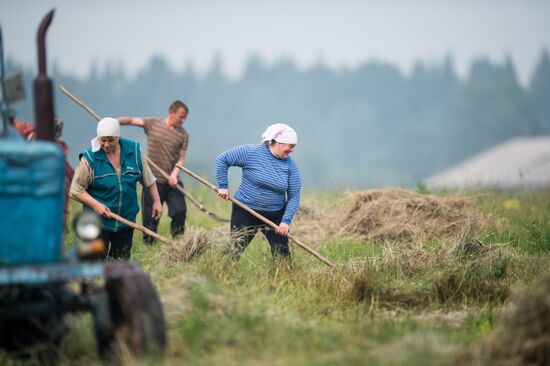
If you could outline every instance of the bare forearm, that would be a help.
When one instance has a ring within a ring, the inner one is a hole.
[[[156,183],[154,183],[150,185],[147,189],[153,199],[154,202],[156,202],[160,203],[160,197],[158,191],[158,189]]]
[[[175,166],[172,172],[171,171],[170,177],[172,177],[177,178],[179,175],[180,170],[176,167]],[[181,166],[183,166],[183,163],[178,162],[177,164],[176,162],[176,165]]]
[[[185,153],[182,151],[179,156],[177,163],[176,161],[176,166],[175,165],[170,175],[172,177],[177,178],[180,172],[180,170],[176,167],[178,166],[184,166],[185,162]]]
[[[93,209],[96,214],[103,217],[110,218],[110,208],[93,198],[89,193],[85,191],[85,192],[77,194],[71,194],[72,198],[80,202]]]
[[[120,124],[123,125],[127,125],[131,123],[131,117],[125,116],[121,117],[119,117],[117,118]]]
[[[117,118],[120,124],[123,125],[130,125],[140,127],[144,127],[144,123],[142,118],[136,117],[123,116]]]
[[[147,188],[150,194],[153,199],[152,212],[152,217],[157,220],[159,220],[162,215],[162,211],[163,211],[156,183],[155,183],[147,187]]]
[[[88,206],[92,208],[98,204],[99,202],[91,196],[88,192],[85,191],[79,194],[71,194],[71,198]]]

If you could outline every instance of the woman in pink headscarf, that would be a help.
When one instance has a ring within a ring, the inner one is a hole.
[[[269,242],[273,256],[291,257],[288,246],[288,233],[291,222],[300,204],[301,179],[299,170],[295,162],[289,155],[293,152],[298,140],[296,132],[289,126],[281,123],[270,125],[262,135],[262,143],[243,145],[231,149],[219,155],[216,160],[216,175],[218,186],[218,194],[228,200],[229,194],[227,174],[229,166],[237,166],[242,168],[242,181],[234,196],[238,200],[278,225],[277,230],[273,230],[260,220],[236,205],[232,206],[231,225],[231,230],[233,241],[233,256],[237,260],[260,228]]]

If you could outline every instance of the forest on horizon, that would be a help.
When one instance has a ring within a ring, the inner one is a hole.
[[[62,71],[54,64],[49,75],[54,79],[55,111],[64,121],[64,138],[70,148],[70,162],[75,165],[80,151],[87,147],[95,132],[94,119],[57,89],[62,84],[101,116],[154,116],[165,118],[169,104],[176,99],[184,101],[190,108],[190,115],[184,126],[191,135],[186,164],[198,173],[213,179],[215,157],[227,148],[248,143],[258,143],[262,132],[270,123],[283,122],[295,128],[299,136],[299,143],[293,156],[301,170],[304,189],[330,189],[363,188],[393,185],[414,186],[434,174],[509,138],[550,135],[550,59],[548,51],[543,50],[528,85],[523,86],[519,83],[513,63],[509,58],[500,64],[482,58],[472,62],[468,76],[464,79],[459,78],[449,58],[438,64],[417,64],[408,76],[393,64],[371,61],[349,69],[332,69],[320,63],[306,70],[300,69],[292,60],[286,59],[268,65],[257,57],[250,57],[242,77],[233,80],[224,74],[221,58],[216,61],[208,72],[200,75],[190,63],[180,71],[173,70],[161,56],[153,57],[145,68],[132,77],[128,77],[121,66],[108,65],[101,70],[95,68],[85,77],[79,77]],[[37,70],[26,69],[8,58],[7,72],[23,71],[26,99],[12,105],[18,119],[33,121],[32,84]],[[123,136],[141,141],[146,151],[145,135],[139,128],[123,127]]]

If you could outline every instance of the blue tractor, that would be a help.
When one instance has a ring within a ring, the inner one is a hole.
[[[25,350],[36,349],[42,361],[55,360],[64,336],[68,330],[67,313],[91,312],[98,350],[103,359],[115,357],[122,343],[137,356],[154,351],[162,351],[167,344],[162,307],[154,285],[138,264],[133,262],[102,262],[97,254],[104,251],[103,243],[99,238],[102,223],[94,213],[83,213],[74,220],[73,227],[78,238],[70,253],[65,253],[64,246],[62,215],[64,200],[64,156],[62,150],[54,141],[54,109],[52,83],[46,72],[45,34],[53,18],[53,10],[44,17],[37,31],[39,72],[34,82],[34,99],[37,142],[24,141],[11,126],[7,116],[8,102],[5,89],[1,31],[0,36],[0,51],[2,96],[0,103],[2,117],[0,131],[0,349],[25,354]]]

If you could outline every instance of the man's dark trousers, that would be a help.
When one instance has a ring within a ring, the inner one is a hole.
[[[173,188],[167,183],[162,183],[156,182],[161,204],[167,203],[168,209],[168,214],[171,219],[171,234],[173,238],[179,235],[183,235],[185,229],[186,213],[186,205],[185,196],[177,188]],[[159,221],[152,218],[152,210],[153,200],[149,192],[144,188],[142,195],[142,221],[144,226],[152,231],[157,232]],[[143,241],[147,244],[153,244],[156,240],[147,234],[143,234]],[[178,182],[178,185],[183,186],[182,182]]]

